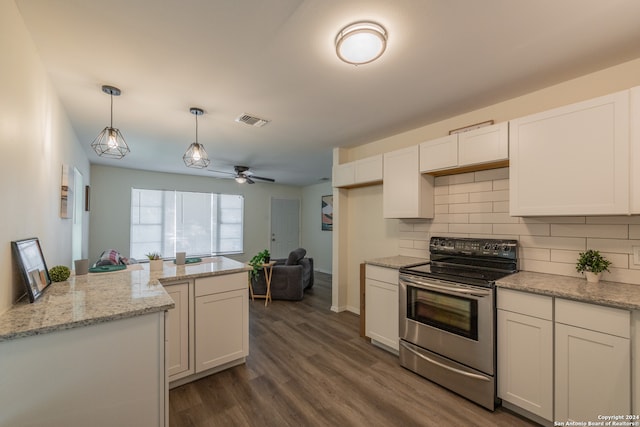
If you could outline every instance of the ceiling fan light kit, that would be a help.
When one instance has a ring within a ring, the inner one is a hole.
[[[104,128],[96,137],[91,144],[91,146],[98,156],[103,157],[119,159],[123,158],[130,150],[124,138],[119,129],[113,127],[113,96],[119,96],[121,93],[120,89],[112,86],[104,85],[102,87],[102,91],[110,96],[111,103],[110,116],[110,125]]]
[[[380,57],[385,52],[388,35],[384,27],[374,22],[368,21],[359,21],[344,27],[338,34],[335,41],[337,56],[343,61],[350,64],[359,65],[370,63]]]
[[[198,142],[198,116],[203,115],[204,111],[199,108],[191,107],[190,111],[195,117],[196,122],[195,131],[195,141],[189,147],[183,156],[183,160],[186,166],[189,167],[201,169],[206,168],[210,164],[210,160],[204,146]]]

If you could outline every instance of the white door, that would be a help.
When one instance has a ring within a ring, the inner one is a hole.
[[[272,258],[286,258],[290,252],[300,246],[300,213],[299,200],[295,199],[283,199],[271,198],[271,248],[270,250]]]

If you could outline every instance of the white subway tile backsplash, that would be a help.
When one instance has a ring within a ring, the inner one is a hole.
[[[451,185],[449,189],[449,193],[451,194],[466,193],[488,191],[493,191],[493,186],[491,181],[486,181],[484,182],[476,182],[460,184]]]
[[[550,229],[548,224],[494,224],[494,232],[501,234],[527,235],[548,236],[550,235],[549,230]]]
[[[509,168],[435,177],[435,217],[431,220],[401,220],[398,228],[400,237],[399,250],[400,255],[428,258],[428,241],[431,236],[515,239],[519,241],[519,270],[583,277],[574,270],[578,255],[588,248],[597,249],[612,262],[611,273],[605,273],[602,279],[640,284],[640,265],[633,265],[632,246],[640,246],[640,216],[611,216],[589,217],[580,216],[558,217],[510,217],[509,212]]]
[[[493,224],[449,224],[449,231],[455,233],[480,234],[492,234],[493,230]]]
[[[492,202],[484,202],[480,203],[472,203],[450,204],[449,209],[450,213],[474,213],[491,212],[493,207]]]
[[[469,202],[474,202],[497,201],[509,201],[509,190],[501,190],[499,191],[491,191],[472,193],[469,194]]]
[[[499,180],[493,181],[493,190],[508,190],[509,188],[509,180],[507,179],[502,179],[504,180]]]
[[[504,180],[509,178],[509,168],[500,168],[498,169],[493,169],[475,172],[475,176],[474,177],[476,182],[483,181],[487,181]]]
[[[617,238],[624,239],[628,238],[629,225],[607,225],[587,224],[583,225],[573,224],[551,224],[551,236],[563,236],[574,237],[581,236],[586,237]]]

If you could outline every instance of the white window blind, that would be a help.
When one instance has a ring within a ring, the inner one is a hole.
[[[212,193],[206,193],[140,189],[132,188],[131,203],[130,258],[145,259],[148,252],[159,252],[166,258],[174,257],[176,252],[186,252],[188,256],[206,256],[220,254],[241,253],[243,249],[243,218],[244,196]]]

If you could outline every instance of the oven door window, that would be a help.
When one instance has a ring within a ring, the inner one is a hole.
[[[417,322],[424,324],[477,341],[478,337],[478,301],[474,299],[408,286],[407,291],[407,317]]]

